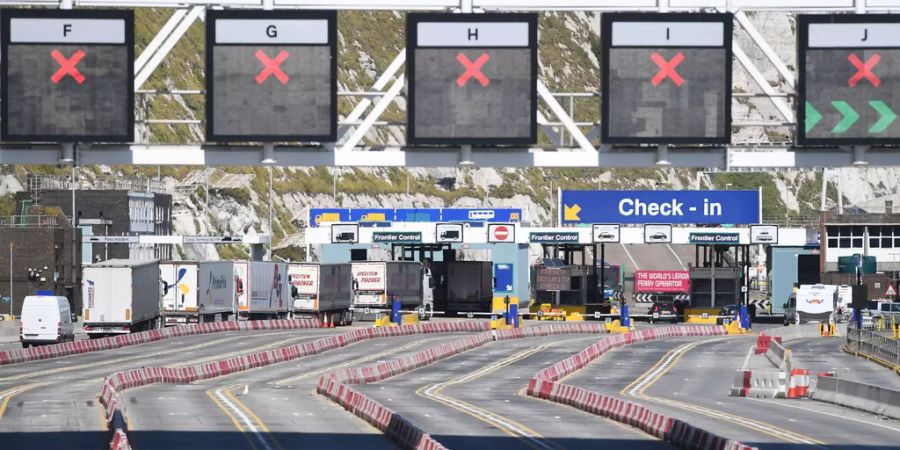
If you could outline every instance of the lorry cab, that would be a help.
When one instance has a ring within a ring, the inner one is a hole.
[[[20,338],[23,348],[27,348],[32,345],[53,344],[68,341],[74,341],[75,336],[73,318],[67,297],[56,296],[49,292],[39,292],[38,295],[28,296],[24,298],[20,322]]]

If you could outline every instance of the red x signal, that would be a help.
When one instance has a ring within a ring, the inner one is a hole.
[[[261,50],[258,50],[255,54],[256,58],[263,64],[264,68],[259,73],[256,78],[256,82],[259,84],[263,84],[270,75],[275,76],[282,84],[286,84],[290,77],[281,70],[280,65],[288,58],[289,53],[282,49],[274,59],[269,59],[267,55]]]
[[[481,72],[481,68],[490,58],[487,53],[483,53],[473,62],[468,59],[461,51],[456,58],[463,66],[466,69],[464,73],[457,78],[456,82],[459,87],[465,86],[470,78],[474,78],[483,86],[488,86],[490,82],[489,78]]]
[[[55,84],[57,84],[68,75],[72,77],[78,84],[83,84],[85,80],[84,75],[75,67],[80,60],[84,58],[85,54],[83,50],[79,49],[69,58],[67,58],[60,52],[55,48],[51,53],[52,58],[61,66],[51,77],[51,81]]]
[[[881,58],[880,54],[877,53],[872,56],[864,63],[852,52],[848,57],[849,62],[857,69],[857,72],[849,78],[848,83],[849,87],[854,87],[865,77],[873,86],[878,87],[880,84],[880,79],[876,76],[872,70],[876,64],[877,65]]]
[[[654,53],[651,55],[651,59],[660,69],[658,73],[651,79],[652,86],[657,86],[667,78],[670,78],[675,85],[679,87],[684,83],[684,79],[677,73],[675,69],[685,58],[683,54],[679,51],[670,61],[666,61],[665,58],[658,53]]]

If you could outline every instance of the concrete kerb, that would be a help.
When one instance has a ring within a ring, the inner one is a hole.
[[[216,322],[173,327],[95,339],[72,342],[0,352],[0,366],[5,365],[60,357],[72,355],[119,348],[153,342],[175,337],[223,332],[248,330],[301,329],[320,328],[319,322],[308,319],[298,319],[296,320],[272,320],[237,322]]]
[[[816,388],[812,393],[810,397],[814,400],[831,403],[847,407],[853,408],[896,419],[900,419],[900,391],[893,390],[868,384],[842,379],[836,376],[824,376],[817,376]]]
[[[383,380],[450,357],[495,341],[561,334],[582,333],[606,333],[605,324],[579,323],[563,323],[565,324],[544,325],[508,330],[496,330],[468,337],[427,350],[421,351],[407,357],[361,368],[343,369],[323,375],[320,379],[317,392],[335,402],[380,430],[389,438],[404,449],[422,450],[427,449],[442,449],[446,448],[429,435],[395,412],[350,387],[354,384],[364,384]]]
[[[273,350],[259,352],[200,365],[174,368],[164,367],[151,367],[114,373],[103,379],[99,399],[106,409],[106,415],[111,435],[109,447],[124,450],[130,450],[127,437],[127,424],[124,419],[124,407],[119,393],[126,389],[156,383],[186,383],[223,376],[228,374],[320,353],[342,347],[362,340],[406,335],[451,332],[483,332],[489,329],[489,323],[485,321],[469,321],[452,323],[433,323],[386,328],[375,328],[357,329],[340,335],[323,338],[310,343],[298,344]]]
[[[637,403],[585,390],[579,387],[562,384],[559,380],[575,372],[608,351],[635,343],[662,338],[681,336],[710,336],[727,334],[726,328],[719,326],[673,326],[661,328],[644,330],[610,337],[588,347],[581,352],[540,371],[530,381],[526,393],[531,396],[572,406],[587,412],[594,414],[632,426],[661,439],[680,448],[694,450],[741,450],[754,448],[745,444],[721,437],[677,419],[657,412]]]

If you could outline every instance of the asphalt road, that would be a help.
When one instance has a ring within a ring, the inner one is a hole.
[[[571,355],[604,337],[600,336],[562,335],[548,338],[535,338],[491,343],[475,351],[471,351],[380,383],[361,386],[362,391],[392,408],[450,448],[511,449],[573,449],[610,447],[644,449],[669,448],[665,444],[639,431],[569,407],[525,396],[523,390],[532,376],[539,370]]]
[[[379,449],[396,448],[380,432],[313,391],[324,371],[367,365],[407,355],[459,338],[465,334],[435,334],[368,340],[339,350],[189,385],[152,385],[124,391],[131,438],[136,450],[194,448],[275,450],[352,448]],[[547,450],[614,447],[645,449],[669,448],[665,444],[635,429],[562,405],[525,396],[523,390],[535,372],[577,352],[605,335],[565,335],[496,342],[399,376],[358,388],[406,417],[450,448],[532,449]],[[717,433],[765,448],[898,449],[900,421],[887,421],[862,412],[808,400],[762,400],[728,397],[735,370],[742,368],[756,336],[681,338],[637,344],[610,352],[564,382],[631,399]],[[312,340],[347,330],[337,329],[222,333],[182,337],[139,346],[0,367],[0,442],[3,448],[98,449],[109,445],[105,422],[97,397],[102,378],[112,372],[152,365],[187,365]],[[836,370],[871,381],[896,383],[896,375],[871,363],[839,352],[839,339],[810,339],[789,342],[797,361],[814,370]]]
[[[174,366],[195,364],[241,353],[257,351],[316,339],[323,336],[342,332],[342,329],[284,330],[260,332],[234,332],[189,336],[118,349],[0,367],[0,440],[5,448],[15,449],[36,448],[97,449],[108,445],[105,423],[97,398],[103,377],[116,371],[158,365]]]
[[[760,400],[728,396],[735,370],[742,368],[749,348],[754,345],[755,335],[696,340],[685,338],[643,343],[611,352],[568,379],[568,383],[634,400],[726,437],[735,439],[767,449],[796,448],[896,448],[900,439],[900,422],[883,420],[866,413],[808,400]]]
[[[884,367],[864,358],[845,353],[841,349],[845,342],[845,337],[828,338],[799,339],[785,342],[785,346],[792,351],[792,355],[795,367],[810,369],[813,374],[828,371],[835,371],[840,378],[881,386],[900,391],[900,376]]]

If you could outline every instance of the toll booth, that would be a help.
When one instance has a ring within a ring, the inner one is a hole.
[[[691,306],[695,308],[719,308],[726,305],[737,304],[749,304],[749,288],[748,279],[750,254],[748,245],[697,245],[695,251],[695,262],[690,267],[690,290]]]
[[[542,244],[542,262],[534,266],[531,275],[535,305],[551,304],[553,308],[590,315],[597,311],[608,313],[610,309],[610,302],[614,296],[604,290],[604,286],[616,285],[615,292],[620,292],[621,274],[618,267],[605,265],[594,257],[598,254],[598,244]],[[602,263],[606,270],[599,270]]]

